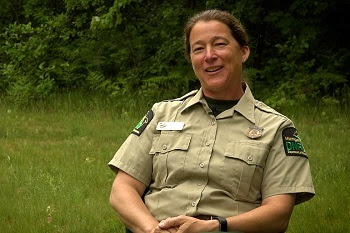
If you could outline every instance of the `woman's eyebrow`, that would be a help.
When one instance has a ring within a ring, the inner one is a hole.
[[[222,36],[214,36],[209,40],[211,43],[217,40],[221,39],[227,42],[228,44],[229,40],[228,39]],[[191,47],[200,44],[198,45],[202,45],[206,43],[202,40],[198,40],[194,42],[191,44]]]
[[[225,42],[229,42],[229,40],[227,38],[220,36],[215,36],[211,38],[211,40],[212,42],[220,39],[227,41]]]
[[[202,40],[198,40],[194,42],[190,45],[193,46],[198,44],[202,44],[201,45],[206,43]]]

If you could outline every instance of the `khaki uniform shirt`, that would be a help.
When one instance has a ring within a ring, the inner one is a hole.
[[[209,215],[228,217],[249,211],[260,206],[263,199],[274,195],[290,193],[297,193],[296,203],[298,204],[312,198],[315,193],[311,176],[309,162],[293,124],[289,119],[255,99],[246,84],[245,93],[236,106],[221,113],[215,117],[206,103],[201,90],[192,92],[181,98],[170,101],[165,101],[155,104],[147,115],[134,130],[117,152],[108,165],[116,172],[119,168],[151,188],[145,197],[145,203],[151,214],[159,221],[166,218],[183,214],[188,216]],[[185,122],[182,130],[157,130],[160,121],[165,126],[171,122]]]

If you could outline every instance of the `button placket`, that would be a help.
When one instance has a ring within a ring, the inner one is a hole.
[[[215,137],[217,129],[217,122],[215,118],[211,118],[208,124],[206,129],[202,132],[203,140],[201,144],[201,152],[197,158],[197,164],[198,174],[200,176],[198,180],[194,180],[193,186],[192,186],[195,191],[192,193],[189,204],[189,208],[186,214],[191,214],[196,215],[197,208],[201,200],[202,196],[201,197],[203,190],[207,187],[208,179],[208,171],[210,159],[213,151],[213,147],[215,143]]]

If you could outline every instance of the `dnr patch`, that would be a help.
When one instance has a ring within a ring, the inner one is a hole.
[[[303,157],[308,158],[305,150],[298,135],[298,133],[296,129],[292,127],[291,127],[284,129],[282,132],[282,136],[285,152],[287,156],[299,156]]]
[[[152,120],[154,115],[152,110],[149,110],[147,113],[136,126],[131,133],[136,134],[134,135],[140,136],[150,122]]]

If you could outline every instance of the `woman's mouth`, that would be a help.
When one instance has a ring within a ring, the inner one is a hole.
[[[213,73],[218,71],[222,69],[224,67],[222,66],[216,66],[214,67],[210,67],[204,70],[207,72],[212,73]]]

